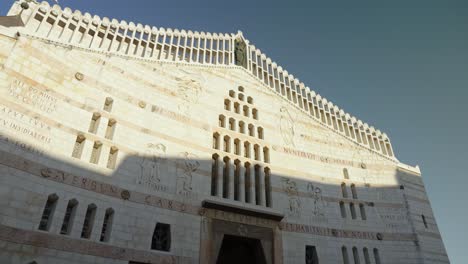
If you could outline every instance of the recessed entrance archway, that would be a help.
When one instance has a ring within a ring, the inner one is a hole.
[[[265,254],[260,240],[258,239],[228,235],[224,235],[224,236],[219,253],[216,264],[235,264],[239,263],[246,264],[266,264]]]

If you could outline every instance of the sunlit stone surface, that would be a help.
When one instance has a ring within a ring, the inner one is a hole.
[[[28,4],[15,1],[7,17],[0,19],[0,263],[245,263],[393,263],[449,263],[426,193],[419,168],[398,162],[386,134],[356,118],[311,90],[246,40],[241,32],[234,34],[211,33],[159,28],[101,17],[35,1]]]

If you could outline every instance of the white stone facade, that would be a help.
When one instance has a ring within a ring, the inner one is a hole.
[[[265,263],[402,263],[449,263],[424,186],[419,169],[397,161],[388,136],[355,118],[312,91],[268,58],[246,40],[241,34],[214,34],[152,28],[90,15],[42,3],[31,2],[28,9],[22,10],[21,2],[15,2],[9,13],[10,18],[19,14],[25,26],[0,26],[0,263],[216,263],[226,236],[252,239],[260,243]]]

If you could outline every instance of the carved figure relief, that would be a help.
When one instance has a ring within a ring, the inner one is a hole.
[[[168,173],[168,167],[166,155],[166,146],[162,144],[156,144],[148,143],[145,153],[139,165],[141,170],[137,182],[138,184],[146,186],[153,190],[160,191],[164,191],[168,187],[160,185],[161,181],[161,176]]]
[[[199,169],[200,163],[197,156],[188,152],[184,152],[180,154],[180,159],[177,163],[176,169],[177,171],[177,194],[187,196],[191,194],[192,190],[192,182],[193,174]]]
[[[291,115],[286,107],[281,107],[280,112],[280,132],[283,139],[284,144],[294,147],[295,145],[294,140],[295,132],[294,121]]]
[[[180,70],[180,75],[176,79],[178,88],[177,93],[178,96],[182,101],[178,106],[179,111],[185,114],[190,115],[190,111],[191,105],[198,103],[200,96],[203,91],[204,83],[205,85],[205,80],[202,75],[191,72],[184,70]]]
[[[286,194],[287,194],[288,198],[288,203],[287,214],[292,217],[300,217],[302,205],[299,196],[299,191],[297,185],[297,183],[289,179],[285,178],[283,178],[283,185],[284,183],[283,189]]]
[[[246,50],[247,50],[245,42],[241,39],[243,38],[239,38],[235,40],[235,64],[241,66],[245,68],[247,68],[247,54]]]
[[[312,206],[312,212],[314,216],[324,216],[325,201],[323,200],[322,191],[319,187],[315,186],[311,183],[308,183],[307,188],[308,194],[310,198],[312,198],[313,203]]]

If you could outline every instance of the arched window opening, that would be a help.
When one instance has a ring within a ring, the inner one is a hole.
[[[376,248],[373,249],[373,250],[375,262],[375,264],[381,264],[379,252],[380,251]]]
[[[249,117],[250,116],[249,113],[249,107],[247,106],[243,106],[243,114],[245,117]]]
[[[233,98],[235,98],[236,95],[234,94],[236,94],[234,90],[230,90],[229,92],[229,96]]]
[[[343,183],[341,185],[342,196],[343,198],[347,198],[348,197],[346,185],[347,184]]]
[[[213,136],[213,148],[216,149],[221,149],[219,148],[220,146],[219,142],[220,140],[220,135],[218,133],[214,133]]]
[[[100,241],[103,242],[107,242],[110,240],[110,236],[112,228],[113,218],[114,214],[114,210],[112,208],[108,208],[105,213],[103,224],[101,232]]]
[[[239,93],[240,92],[245,92],[244,87],[240,86],[238,88]]]
[[[358,251],[356,247],[353,247],[352,252],[353,250],[353,254],[354,264],[360,264],[360,260]]]
[[[55,194],[50,194],[52,195],[49,195],[45,205],[39,225],[38,230],[48,231],[51,225],[53,217],[59,197]]]
[[[89,204],[85,215],[85,219],[84,221],[82,230],[81,234],[81,238],[89,239],[91,236],[92,231],[97,208],[95,204]]]
[[[68,202],[68,203],[63,221],[61,229],[60,234],[69,235],[71,232],[73,225],[75,215],[78,204],[78,200],[73,199]]]
[[[365,248],[367,247],[363,248],[363,252],[365,263],[366,264],[371,264],[370,256],[367,248]]]
[[[347,169],[345,167],[343,170],[344,179],[349,179],[349,174]]]
[[[234,163],[234,200],[239,201],[240,199],[240,180],[241,164],[239,160],[235,160]]]
[[[168,252],[170,251],[171,241],[171,235],[170,226],[169,224],[161,223],[157,223],[154,230],[152,238],[151,249],[154,250],[164,251]]]
[[[110,169],[115,169],[117,161],[118,156],[118,152],[119,152],[118,148],[114,146],[113,145],[110,149],[109,154],[107,165],[107,168]]]
[[[248,127],[249,131],[249,135],[253,137],[255,136],[255,129],[253,125],[251,124],[250,123]]]
[[[226,127],[225,122],[225,116],[221,115],[219,117],[219,126],[222,127]]]
[[[252,117],[256,120],[258,120],[258,110],[254,108],[253,110],[252,108]]]
[[[232,118],[230,118],[229,121],[229,128],[230,130],[235,131],[236,125],[235,120]]]
[[[260,176],[261,170],[260,172],[260,167],[259,165],[255,165],[254,169],[255,175],[255,197],[256,205],[260,205],[261,203],[261,195],[262,195],[260,191],[261,190],[260,185]]]
[[[245,99],[245,98],[244,94],[240,93],[238,95],[238,99],[242,101],[246,100]]]
[[[224,104],[224,108],[225,110],[230,111],[231,109],[231,101],[229,99],[225,99]]]
[[[106,129],[105,138],[111,140],[113,139],[115,131],[116,125],[116,120],[114,119],[109,119],[108,124]]]
[[[359,205],[360,209],[361,219],[364,220],[368,219],[367,218],[365,210],[365,208],[364,204],[361,204]]]
[[[258,161],[260,160],[260,149],[259,145],[254,145],[254,159]]]
[[[88,131],[89,132],[94,134],[97,133],[97,132],[101,118],[101,114],[96,112],[94,113],[93,113],[90,124]]]
[[[264,147],[263,150],[263,154],[264,162],[266,163],[270,163],[270,156],[269,149],[266,147]]]
[[[242,121],[240,121],[239,124],[239,132],[245,134],[245,123]]]
[[[344,218],[346,218],[346,209],[343,201],[342,201],[339,203],[340,207],[341,217]]]
[[[95,141],[94,145],[93,146],[92,152],[91,154],[90,163],[97,164],[98,164],[100,158],[102,147],[102,143],[99,141]]]
[[[264,139],[263,129],[262,127],[258,127],[257,130],[258,138],[260,139]]]
[[[355,184],[351,184],[351,190],[353,199],[357,199],[358,198],[357,195]]]
[[[105,100],[105,101],[103,109],[104,110],[108,112],[111,112],[113,104],[113,99],[109,97],[108,96]]]
[[[426,229],[428,228],[428,223],[427,225],[426,217],[423,215],[421,215],[423,223]]]
[[[247,99],[247,101],[249,104],[253,104],[253,98],[249,96]]]
[[[234,109],[235,113],[240,114],[240,104],[236,102],[235,104],[234,102]]]
[[[319,264],[319,261],[317,251],[315,246],[306,245],[305,263],[308,264]]]
[[[244,142],[244,155],[246,158],[250,158],[251,157],[250,144],[249,142]]]
[[[354,203],[350,203],[350,207],[351,215],[352,219],[356,219],[356,212]]]
[[[267,166],[264,170],[265,176],[265,196],[266,198],[265,203],[267,207],[272,207],[271,187],[271,172],[269,168]]]
[[[225,136],[224,139],[223,150],[226,152],[230,152],[230,138],[227,136]]]
[[[344,245],[342,248],[342,252],[343,264],[350,264],[349,262],[349,258],[348,254],[347,249]]]
[[[81,158],[81,157],[83,150],[85,142],[85,136],[81,134],[79,134],[76,139],[74,147],[72,153],[72,157],[75,158]]]

